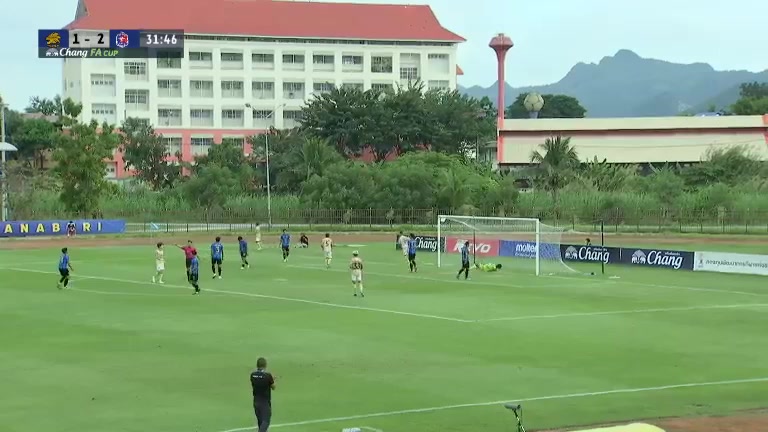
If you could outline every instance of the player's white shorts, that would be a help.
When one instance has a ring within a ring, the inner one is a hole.
[[[327,250],[323,252],[326,259],[332,259],[332,252],[331,250]]]
[[[157,272],[161,272],[165,270],[165,268],[164,263],[156,263],[156,270]]]
[[[352,282],[362,282],[362,270],[352,270],[351,274],[351,278]]]
[[[403,251],[403,256],[408,256],[408,246],[406,245],[401,245],[402,253]]]
[[[257,243],[261,242],[261,236],[259,235],[260,236],[256,236],[255,240]]]

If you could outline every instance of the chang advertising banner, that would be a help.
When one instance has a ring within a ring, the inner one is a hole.
[[[0,237],[4,237],[8,238],[15,237],[50,236],[63,236],[67,234],[67,224],[71,221],[67,220],[49,220],[47,221],[18,221],[0,222]],[[120,234],[125,232],[126,224],[125,220],[114,220],[86,219],[84,220],[73,220],[75,227],[75,233],[79,235],[114,234]]]
[[[694,266],[692,270],[699,271],[705,271],[727,273],[733,273],[757,275],[768,275],[768,255],[743,254],[731,253],[709,252],[695,252]]]
[[[622,251],[621,248],[586,245],[560,245],[561,253],[563,261],[604,263],[606,264],[619,263]]]
[[[439,245],[440,243],[441,251],[444,251],[445,238],[441,239],[444,241],[439,242],[436,236],[415,235],[415,238],[417,242],[417,250],[422,251],[437,252],[438,243]],[[396,242],[396,251],[401,249],[399,242]]]
[[[445,253],[460,253],[463,246],[466,241],[470,241],[469,250],[470,254],[486,257],[495,257],[499,256],[499,248],[500,240],[495,240],[475,239],[475,243],[471,239],[456,237],[447,237],[445,243]]]
[[[620,263],[634,265],[668,268],[678,270],[693,270],[694,266],[694,253],[686,251],[678,251],[647,249],[642,249],[622,248]]]

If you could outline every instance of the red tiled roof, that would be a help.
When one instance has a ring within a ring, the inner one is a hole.
[[[179,29],[192,34],[213,34],[293,38],[396,40],[463,42],[464,38],[442,27],[429,5],[402,5],[335,3],[322,3],[299,1],[261,0],[133,0],[118,8],[114,0],[79,0],[86,5],[87,15],[69,24],[66,28],[87,30],[130,29]]]
[[[460,76],[464,75],[464,73],[462,69],[457,64],[456,69],[456,75]]]

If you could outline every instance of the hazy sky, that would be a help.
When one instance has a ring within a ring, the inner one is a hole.
[[[459,47],[459,63],[465,72],[460,84],[489,86],[496,79],[495,58],[487,43],[496,32],[505,32],[516,42],[507,60],[507,81],[514,86],[550,83],[561,79],[576,62],[594,62],[623,48],[630,49],[643,56],[684,63],[708,62],[718,69],[744,69],[755,71],[768,69],[768,0],[646,0],[639,2],[620,0],[471,0],[366,0],[371,3],[429,3],[444,26],[469,40]],[[5,1],[0,14],[0,94],[14,109],[22,109],[32,95],[52,96],[59,92],[61,84],[61,62],[36,58],[37,28],[61,28],[73,18],[77,0]],[[123,7],[130,7],[130,2],[115,2]]]

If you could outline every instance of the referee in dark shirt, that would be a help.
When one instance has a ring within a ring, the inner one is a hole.
[[[271,393],[275,388],[275,383],[273,375],[266,371],[267,363],[266,358],[259,358],[257,361],[257,369],[250,374],[250,380],[252,387],[254,411],[257,419],[258,432],[267,432],[270,425],[272,412],[271,405]]]

